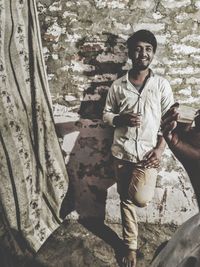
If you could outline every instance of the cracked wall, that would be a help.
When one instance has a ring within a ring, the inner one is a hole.
[[[63,211],[63,217],[67,214],[73,218],[92,216],[102,216],[111,221],[120,221],[119,201],[114,180],[109,150],[111,142],[112,130],[102,123],[101,117],[107,91],[113,80],[125,73],[130,66],[127,56],[125,42],[129,35],[139,29],[145,28],[154,32],[158,41],[158,48],[151,68],[159,74],[164,75],[170,82],[174,92],[175,99],[199,109],[200,93],[200,51],[199,47],[200,39],[200,0],[181,0],[177,1],[167,0],[154,1],[146,0],[93,0],[73,1],[37,0],[42,35],[43,49],[54,108],[54,115],[59,131],[68,171],[71,177],[70,188]],[[179,224],[197,212],[196,200],[188,178],[180,164],[176,160],[167,148],[164,156],[160,170],[154,199],[147,208],[138,209],[139,219],[146,222],[174,223]]]

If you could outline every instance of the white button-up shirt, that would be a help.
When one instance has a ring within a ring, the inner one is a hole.
[[[109,89],[103,114],[103,121],[113,126],[113,118],[118,115],[126,113],[141,113],[141,123],[140,127],[130,127],[126,126],[122,127],[116,127],[114,133],[113,143],[111,148],[113,156],[115,157],[133,162],[137,162],[143,159],[144,155],[149,151],[156,146],[160,127],[161,118],[174,102],[172,90],[168,81],[164,78],[154,74],[151,70],[151,74],[146,82],[141,94],[131,83],[128,77],[128,73],[124,76],[114,81],[110,89]]]

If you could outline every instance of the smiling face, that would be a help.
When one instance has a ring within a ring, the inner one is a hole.
[[[133,67],[133,68],[137,68],[139,70],[144,70],[148,68],[153,59],[154,55],[153,47],[151,44],[144,42],[140,42],[142,41],[136,43],[136,44],[130,52],[129,50],[129,56],[132,61]]]

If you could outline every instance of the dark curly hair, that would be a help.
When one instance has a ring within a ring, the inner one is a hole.
[[[129,57],[131,58],[132,53],[133,49],[139,41],[148,43],[152,45],[153,47],[153,51],[155,54],[157,46],[157,41],[153,33],[148,30],[140,30],[136,32],[128,38],[127,43]]]

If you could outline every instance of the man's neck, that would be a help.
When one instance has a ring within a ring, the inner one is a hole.
[[[144,70],[139,70],[131,69],[129,72],[129,78],[130,82],[134,84],[139,85],[143,84],[146,78],[149,74],[150,73],[150,69],[148,68]]]

